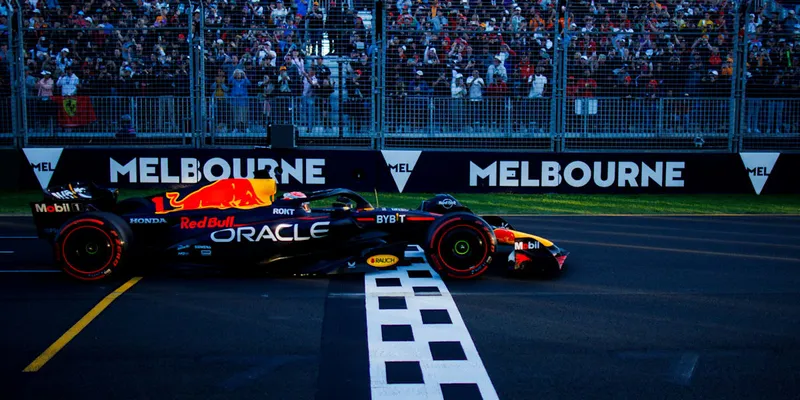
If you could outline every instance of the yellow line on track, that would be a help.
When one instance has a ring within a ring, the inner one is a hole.
[[[38,371],[63,348],[73,339],[90,323],[116,299],[142,279],[142,277],[134,277],[121,286],[116,290],[108,295],[95,306],[59,338],[25,368],[22,372],[34,372]]]
[[[737,253],[720,252],[696,250],[659,247],[635,245],[618,244],[612,243],[597,242],[570,240],[555,240],[556,243],[567,243],[591,245],[597,246],[614,247],[647,250],[671,252],[720,256],[761,259],[770,260],[792,262],[800,262],[800,259],[796,258],[782,257],[761,255]]]

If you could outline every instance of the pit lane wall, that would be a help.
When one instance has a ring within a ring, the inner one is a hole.
[[[308,191],[333,187],[344,187],[359,191],[423,193],[473,193],[504,192],[527,193],[613,193],[640,194],[739,193],[775,194],[800,193],[800,153],[685,154],[675,153],[573,153],[547,154],[543,153],[339,150],[203,149],[114,148],[102,149],[55,148],[26,148],[3,157],[4,171],[19,171],[18,189],[31,189],[79,180],[120,188],[165,189],[231,177],[249,177],[266,166],[280,166],[282,170],[278,175],[279,191],[297,190]]]

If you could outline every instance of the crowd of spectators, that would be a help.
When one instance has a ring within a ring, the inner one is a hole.
[[[381,77],[388,99],[427,96],[473,100],[488,98],[547,98],[553,94],[554,65],[565,61],[566,97],[725,97],[733,95],[739,41],[747,50],[746,91],[749,97],[798,97],[800,24],[794,10],[775,7],[772,1],[745,9],[737,0],[446,0],[398,0],[386,3],[385,76]],[[321,116],[333,110],[328,102],[334,92],[347,98],[351,113],[367,112],[374,67],[373,25],[376,21],[372,2],[325,0],[202,0],[192,1],[166,0],[29,0],[23,3],[26,88],[30,97],[60,95],[123,96],[189,95],[192,56],[204,57],[206,90],[211,98],[228,99],[233,124],[245,125],[249,120],[247,96],[263,99],[256,107],[267,116],[276,107],[267,100],[272,97],[300,97]],[[0,5],[0,31],[10,24],[9,10]],[[1,68],[0,95],[8,91],[7,68]],[[7,37],[0,39],[0,61],[6,61]],[[342,81],[330,69],[340,65]]]

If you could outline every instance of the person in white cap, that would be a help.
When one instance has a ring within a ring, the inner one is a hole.
[[[448,121],[450,122],[445,124],[454,132],[458,132],[463,128],[464,114],[464,100],[462,100],[468,96],[468,90],[463,75],[455,70],[452,71],[451,94],[452,99],[450,102],[450,107],[444,110],[445,112],[443,117],[444,121]]]
[[[54,82],[50,71],[45,70],[41,72],[41,77],[36,84],[38,98],[42,101],[36,101],[36,114],[42,117],[35,119],[40,126],[45,126],[49,125],[49,121],[56,113],[54,109],[55,105],[50,100],[54,93]]]
[[[48,98],[53,96],[54,82],[50,71],[45,70],[41,72],[42,77],[38,81],[36,84],[38,91],[38,96],[44,98]]]
[[[455,71],[453,71],[453,76],[451,86],[451,97],[460,99],[468,96],[468,92],[464,78],[462,74]]]
[[[67,48],[62,48],[56,58],[56,65],[58,69],[64,71],[68,67],[72,66],[73,62],[69,56],[70,50]]]
[[[503,64],[501,57],[497,56],[493,59],[493,64],[489,66],[487,73],[487,80],[486,78],[487,85],[491,85],[494,81],[495,76],[497,75],[501,76],[505,79],[507,79],[507,72],[505,67]]]

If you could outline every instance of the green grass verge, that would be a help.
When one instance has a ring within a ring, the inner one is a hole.
[[[477,213],[487,213],[503,215],[516,214],[712,214],[800,214],[800,195],[666,195],[575,195],[553,194],[530,195],[499,193],[495,194],[453,194],[463,203]],[[30,214],[28,202],[41,200],[41,193],[37,191],[25,191],[21,192],[0,192],[0,213]],[[383,207],[416,208],[423,199],[430,198],[432,194],[413,194],[379,193],[379,205]],[[158,190],[120,190],[122,198],[136,197],[154,194]],[[374,193],[361,193],[371,203],[376,204]]]

